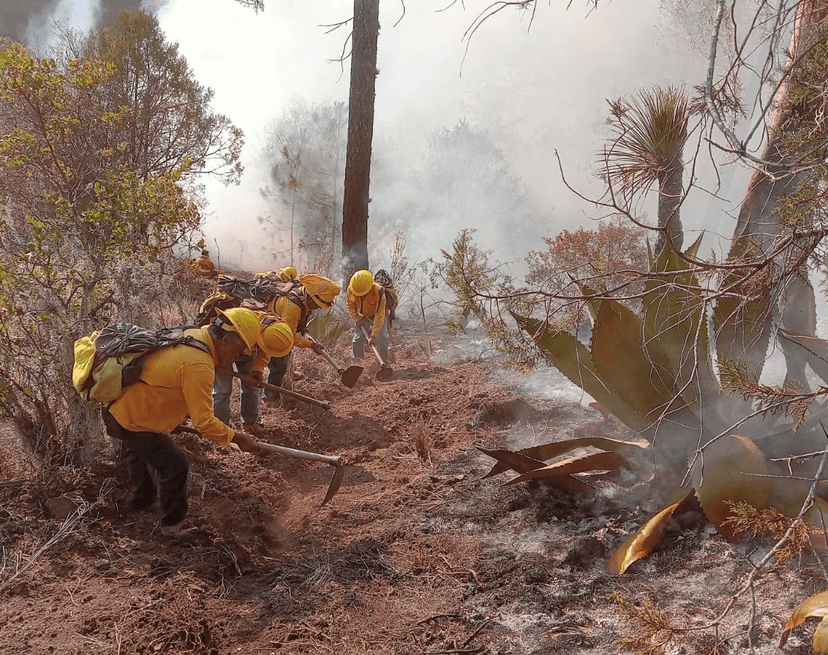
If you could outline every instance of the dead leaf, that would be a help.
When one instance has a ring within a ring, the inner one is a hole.
[[[629,539],[622,543],[605,566],[607,573],[618,575],[623,574],[632,563],[650,554],[659,541],[670,519],[675,511],[690,494],[692,489],[679,501],[667,507],[659,512],[638,529]]]
[[[807,599],[796,608],[786,624],[780,639],[779,648],[783,648],[787,640],[792,629],[803,623],[807,619],[813,617],[823,617],[828,616],[828,591],[811,596]],[[820,632],[820,641],[825,649],[825,641],[828,636],[825,631],[828,627],[823,625],[824,619],[817,630]],[[816,651],[817,634],[814,634],[814,641],[815,653],[828,653],[828,650]]]

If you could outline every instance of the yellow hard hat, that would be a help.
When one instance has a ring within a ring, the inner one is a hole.
[[[363,296],[367,294],[373,286],[374,280],[373,274],[368,270],[363,269],[354,273],[349,282],[349,290],[354,294],[358,296]]]
[[[258,343],[258,338],[260,330],[260,323],[257,317],[252,310],[238,307],[224,310],[218,309],[215,311],[229,323],[233,331],[240,335],[247,347],[248,352],[252,353],[253,349]]]
[[[309,296],[320,308],[327,309],[331,307],[341,290],[339,284],[324,276],[310,273],[302,275],[299,280]]]
[[[279,279],[285,282],[288,282],[292,280],[297,279],[298,275],[298,271],[293,266],[289,266],[280,269],[277,275]]]
[[[294,343],[294,334],[290,327],[285,323],[280,321],[271,323],[262,328],[259,334],[258,344],[265,353],[270,357],[283,357],[291,351]]]

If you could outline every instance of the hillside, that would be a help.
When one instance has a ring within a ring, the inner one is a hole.
[[[517,375],[506,375],[490,358],[478,358],[470,336],[451,337],[441,330],[403,321],[396,332],[394,380],[377,382],[369,365],[353,390],[342,386],[334,369],[308,351],[298,352],[296,391],[332,402],[329,410],[301,403],[292,409],[261,406],[270,442],[342,457],[347,464],[343,486],[330,503],[319,508],[333,469],[308,460],[225,451],[194,435],[179,437],[191,456],[190,517],[200,531],[188,542],[160,536],[154,511],[127,512],[125,479],[112,450],[102,439],[89,471],[69,467],[33,476],[21,457],[16,435],[7,429],[0,438],[0,651],[5,654],[192,653],[197,655],[356,653],[381,655],[619,653],[618,639],[643,634],[610,596],[618,594],[635,606],[653,605],[677,626],[691,629],[663,648],[663,653],[749,653],[776,653],[781,629],[796,604],[825,587],[821,572],[807,559],[782,565],[758,579],[752,594],[742,592],[717,629],[711,628],[768,544],[726,544],[694,506],[679,514],[657,553],[634,564],[623,577],[608,576],[603,568],[613,549],[654,511],[633,503],[636,481],[622,475],[595,481],[596,496],[573,499],[539,484],[503,485],[513,474],[484,478],[494,461],[475,448],[520,447],[582,435],[626,436],[623,426],[565,398],[552,401]],[[812,623],[795,629],[783,653],[809,653]],[[350,359],[344,340],[331,351],[340,363]]]

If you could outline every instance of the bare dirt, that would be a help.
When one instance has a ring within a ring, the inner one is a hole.
[[[811,653],[812,621],[796,628],[782,651],[776,647],[785,622],[801,600],[827,587],[822,568],[807,558],[774,566],[747,592],[739,588],[770,543],[725,543],[694,506],[679,514],[655,554],[632,565],[624,576],[609,576],[603,569],[616,546],[652,514],[638,480],[624,473],[592,480],[597,493],[576,499],[538,483],[505,485],[513,473],[484,478],[494,462],[476,448],[517,448],[584,435],[628,436],[621,425],[574,401],[534,393],[524,377],[504,374],[492,359],[469,354],[469,341],[405,322],[396,329],[394,380],[377,382],[371,361],[354,389],[342,386],[333,368],[307,350],[297,353],[295,390],[332,403],[329,410],[301,403],[292,409],[261,406],[267,441],[344,458],[347,463],[343,486],[331,502],[320,508],[333,468],[317,462],[281,456],[243,454],[190,434],[178,437],[191,456],[190,518],[199,532],[181,542],[159,534],[154,507],[137,514],[126,509],[126,480],[113,448],[101,437],[88,469],[67,468],[34,473],[13,432],[0,433],[0,654],[191,653],[200,655],[332,653],[536,655],[558,653],[609,654],[623,652],[619,641],[642,632],[613,597],[658,610],[681,631],[653,653]],[[349,362],[347,343],[331,349],[338,362]]]

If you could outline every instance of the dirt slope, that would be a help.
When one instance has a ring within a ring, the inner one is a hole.
[[[396,334],[394,380],[377,383],[370,366],[352,391],[340,385],[332,368],[306,350],[298,354],[296,390],[333,403],[330,411],[303,404],[291,409],[262,406],[269,441],[296,448],[343,456],[348,465],[343,486],[332,502],[320,508],[332,470],[323,464],[271,455],[254,456],[217,448],[198,436],[180,437],[192,458],[190,519],[202,530],[189,542],[175,542],[158,534],[154,508],[137,514],[125,510],[126,482],[111,448],[102,439],[90,470],[65,469],[33,476],[21,458],[16,438],[9,431],[0,436],[0,654],[191,653],[200,655],[329,653],[538,655],[556,653],[620,653],[618,640],[635,634],[635,626],[609,597],[616,592],[633,604],[651,603],[679,626],[695,628],[662,649],[668,653],[749,653],[775,653],[782,626],[798,602],[827,586],[820,569],[806,561],[780,566],[757,582],[753,607],[749,593],[741,595],[718,629],[701,629],[720,615],[767,545],[725,543],[692,506],[681,516],[659,552],[633,565],[624,577],[607,576],[602,568],[615,547],[651,514],[641,507],[627,506],[635,481],[621,475],[599,483],[595,497],[576,500],[538,484],[503,486],[511,474],[483,478],[494,462],[474,447],[520,447],[588,434],[625,437],[619,424],[577,404],[530,394],[525,380],[504,374],[487,360],[464,357],[466,343],[404,323]],[[783,652],[808,653],[813,623],[796,629]],[[332,352],[341,363],[349,360],[345,343]]]

